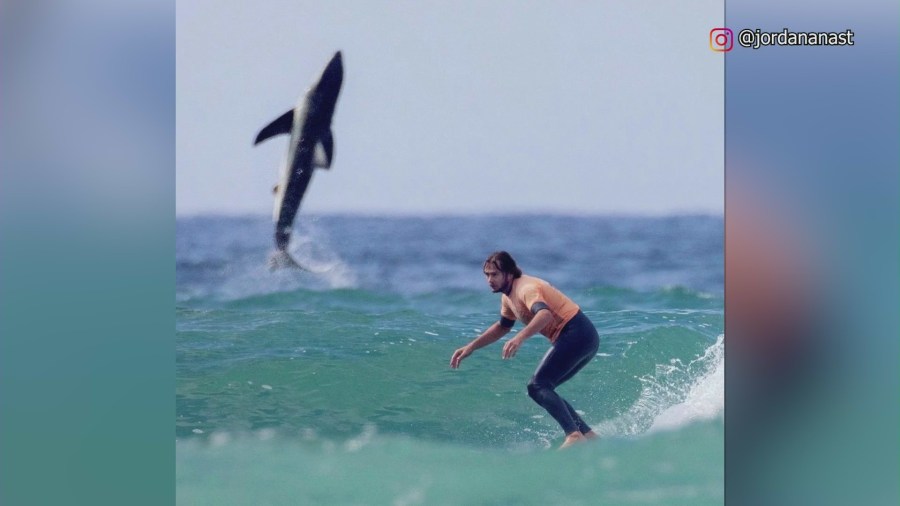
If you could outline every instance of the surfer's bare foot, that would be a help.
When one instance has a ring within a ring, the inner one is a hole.
[[[564,442],[562,444],[559,449],[563,449],[571,446],[578,443],[585,442],[589,439],[586,436],[579,432],[574,432],[567,435]]]
[[[583,433],[586,439],[591,440],[599,438],[599,436],[592,430],[586,433]]]

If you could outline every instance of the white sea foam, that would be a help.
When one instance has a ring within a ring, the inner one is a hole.
[[[374,424],[366,424],[364,427],[362,432],[356,437],[348,440],[344,443],[344,447],[347,452],[354,452],[358,451],[370,443],[371,443],[377,432],[377,430]]]
[[[693,422],[721,417],[725,410],[725,383],[724,336],[719,336],[716,344],[707,349],[706,354],[699,359],[712,365],[706,374],[697,379],[691,386],[685,400],[667,408],[654,419],[649,431],[676,429]]]
[[[598,433],[610,435],[632,435],[680,428],[698,421],[720,418],[724,415],[724,335],[720,335],[714,344],[710,345],[701,356],[686,364],[675,358],[667,364],[658,364],[654,372],[638,378],[643,385],[640,397],[626,413],[612,420],[597,424]]]
[[[708,365],[707,372],[698,378],[696,382],[691,385],[685,400],[669,407],[655,417],[649,431],[675,429],[693,422],[721,417],[724,413],[724,335],[720,335],[714,345],[707,349],[705,354],[696,362]]]
[[[225,300],[234,300],[273,293],[293,291],[299,289],[329,289],[356,288],[359,284],[356,274],[351,267],[342,260],[331,246],[326,233],[319,230],[312,224],[305,224],[301,230],[295,229],[289,250],[290,255],[307,270],[286,269],[270,270],[265,256],[243,258],[224,267],[229,271],[227,281],[209,294]]]
[[[297,260],[315,274],[319,278],[326,282],[331,289],[346,288],[355,288],[358,284],[357,277],[350,267],[340,259],[331,245],[326,232],[322,230],[313,222],[303,222],[302,230],[294,234],[292,252]]]

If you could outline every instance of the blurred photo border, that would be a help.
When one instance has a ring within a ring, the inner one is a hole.
[[[174,389],[175,65],[175,2],[94,0],[89,2],[2,0],[0,8],[0,378],[0,504],[167,504],[175,501]],[[734,30],[854,31],[854,46],[738,48],[723,54],[708,50],[708,33],[697,33],[697,47],[725,60],[726,280],[726,504],[898,504],[898,345],[900,197],[900,119],[898,65],[900,5],[895,2],[784,2],[726,1],[724,25]]]

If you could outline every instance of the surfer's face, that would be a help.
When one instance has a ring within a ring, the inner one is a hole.
[[[505,292],[510,281],[511,275],[502,272],[493,265],[491,264],[486,264],[483,271],[489,286],[494,293]]]

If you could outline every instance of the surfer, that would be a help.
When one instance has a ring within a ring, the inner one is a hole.
[[[467,345],[456,350],[451,357],[450,366],[455,369],[459,367],[462,360],[478,349],[493,343],[508,333],[518,318],[526,326],[504,344],[502,351],[503,360],[513,358],[523,342],[539,332],[550,340],[551,346],[541,361],[527,386],[528,395],[560,424],[566,435],[561,448],[598,437],[570,404],[555,391],[557,387],[570,379],[596,355],[599,345],[599,336],[593,324],[574,302],[544,280],[523,274],[510,254],[504,251],[498,251],[491,254],[483,263],[483,272],[492,291],[501,294],[500,319]]]

